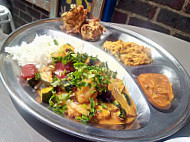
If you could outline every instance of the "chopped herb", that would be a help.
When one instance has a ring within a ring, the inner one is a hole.
[[[64,50],[60,50],[62,51],[58,51],[58,53],[66,53],[66,51]]]
[[[106,108],[105,103],[101,103],[101,106],[104,110]]]
[[[120,108],[120,110],[119,117],[124,120],[126,119],[126,111],[122,108]]]
[[[60,99],[63,100],[61,99],[68,100],[70,97],[69,93],[64,93],[66,94],[61,94],[61,95]]]
[[[58,45],[58,41],[54,39],[53,41],[55,45]]]
[[[91,90],[91,93],[95,93],[96,91],[97,90],[93,90],[92,92]]]
[[[95,103],[93,98],[90,98],[90,111],[89,115],[91,116],[95,116]]]
[[[107,63],[103,63],[98,60],[97,57],[92,57],[87,55],[86,53],[84,54],[75,53],[69,50],[66,55],[67,56],[61,57],[52,57],[52,59],[54,63],[53,67],[55,68],[54,66],[57,62],[61,62],[65,65],[68,63],[72,63],[73,66],[75,70],[68,73],[67,74],[65,69],[60,75],[60,77],[63,73],[66,77],[62,79],[61,79],[56,76],[53,79],[52,84],[51,82],[52,87],[56,87],[60,86],[64,91],[68,92],[68,94],[66,93],[60,94],[62,95],[58,98],[55,93],[51,99],[50,97],[49,104],[53,109],[56,113],[61,113],[65,111],[66,109],[66,104],[65,106],[61,105],[62,101],[64,100],[68,100],[70,97],[70,95],[75,87],[79,88],[89,86],[90,88],[93,87],[93,91],[91,91],[91,93],[102,92],[106,92],[107,90],[107,84],[111,83],[110,82],[110,79],[112,79],[116,78],[117,73],[116,72],[112,72],[108,67]],[[87,116],[83,115],[81,117],[77,117],[76,119],[83,123],[87,123],[91,120],[89,119],[94,119],[95,113],[96,111],[95,106],[98,105],[98,102],[95,102],[93,98],[89,98],[90,102],[90,111],[88,115]],[[104,103],[101,103],[101,106],[104,110],[106,107]],[[59,45],[55,39],[54,41],[55,45]],[[102,109],[97,112],[102,113]],[[82,105],[86,108],[86,104]],[[58,52],[61,53],[65,51],[63,51]]]
[[[86,124],[90,121],[90,118],[88,116],[82,115],[82,117],[77,117],[76,119],[81,122],[81,123]]]
[[[113,103],[116,107],[120,108],[121,108],[121,107],[120,103],[116,100],[115,99]]]
[[[66,72],[66,69],[64,69],[63,74],[64,76]]]
[[[59,61],[62,61],[62,57],[52,57],[53,62],[55,63]]]
[[[83,104],[84,108],[87,108],[87,105],[85,103]]]
[[[102,113],[102,110],[98,110],[99,113]]]
[[[90,84],[89,82],[88,85],[91,89],[92,85],[91,82]]]
[[[38,71],[35,75],[35,80],[39,80],[41,77],[39,72]]]
[[[67,108],[67,106],[65,105],[59,105],[55,108],[53,108],[53,111],[59,114],[63,115],[63,114]]]
[[[96,122],[99,120],[95,118],[94,117],[93,121]]]
[[[51,65],[49,65],[50,68],[55,69],[55,66]]]
[[[99,59],[96,57],[89,57],[87,62],[89,66],[95,65],[98,61],[99,63]]]
[[[71,56],[75,58],[77,58],[77,54],[72,54]]]
[[[90,74],[89,76],[88,74],[88,79],[95,77],[95,74]]]
[[[59,79],[59,78],[55,76],[53,79],[53,82],[50,84],[54,87],[60,86],[64,83],[60,80],[62,79]]]
[[[54,96],[53,94],[49,100],[49,105],[52,110],[56,113],[63,115],[64,111],[68,108],[67,107],[66,105],[59,105],[63,102],[61,101],[60,101],[58,97],[54,94]]]

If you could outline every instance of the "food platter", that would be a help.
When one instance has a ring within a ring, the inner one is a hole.
[[[20,28],[13,33],[5,40],[1,50],[1,61],[0,65],[1,73],[1,78],[11,97],[21,106],[27,111],[46,124],[62,131],[82,138],[99,141],[150,141],[162,139],[174,133],[184,126],[189,117],[190,107],[190,82],[189,77],[177,60],[160,46],[152,41],[129,30],[123,29],[119,27],[116,27],[108,23],[102,23],[106,29],[106,33],[101,38],[101,39],[95,42],[87,42],[77,37],[70,36],[60,31],[60,25],[63,23],[58,19],[50,19],[48,20],[42,20],[27,25]],[[103,59],[116,66],[112,67],[118,69],[125,79],[130,82],[127,87],[131,95],[137,106],[138,115],[136,120],[139,120],[140,127],[137,129],[126,130],[122,127],[118,127],[107,129],[104,127],[99,128],[89,125],[80,124],[51,112],[46,106],[40,104],[35,100],[37,93],[30,88],[25,86],[23,81],[19,79],[20,75],[20,68],[16,63],[16,62],[6,57],[5,48],[7,46],[19,45],[22,41],[31,42],[37,34],[40,35],[46,34],[54,37],[59,36],[70,39],[71,40],[82,41],[85,47],[88,47],[92,50],[86,50],[87,53],[98,54]],[[147,100],[136,79],[142,73],[163,73],[168,77],[173,86],[173,90],[175,98],[170,109],[166,111],[160,111],[153,107]],[[134,67],[130,66],[125,66],[115,60],[116,59],[100,49],[105,40],[117,40],[122,39],[125,41],[131,41],[145,46],[151,48],[151,52],[154,60],[151,64],[138,66]]]

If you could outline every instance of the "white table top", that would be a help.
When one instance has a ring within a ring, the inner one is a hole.
[[[1,82],[0,83],[0,98],[1,96],[0,103],[0,141],[11,142],[16,142],[14,141],[23,142],[33,142],[60,141],[74,142],[75,141],[84,142],[84,140],[66,134],[48,126],[39,121],[28,113],[26,112],[15,103],[11,99],[8,94]],[[190,48],[190,43],[165,34],[164,34],[150,30],[126,25],[119,25],[122,27],[127,28],[148,38],[152,40],[157,43],[164,48],[174,56],[182,65],[188,73],[189,75],[190,73],[190,66],[189,62]],[[180,131],[166,139],[164,140],[167,140],[171,138],[180,137],[190,137],[190,120]]]

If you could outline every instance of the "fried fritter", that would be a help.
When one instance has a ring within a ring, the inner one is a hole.
[[[75,7],[69,11],[62,14],[63,25],[61,27],[62,30],[66,31],[66,33],[80,33],[82,24],[85,22],[87,14],[87,9],[83,9],[85,8],[81,5],[76,7]]]
[[[94,19],[90,20],[85,24],[83,24],[83,26],[81,28],[81,34],[83,39],[86,40],[94,41],[100,38],[100,37],[103,33],[104,30],[105,32],[105,27],[100,24],[100,20],[97,18],[92,18]]]

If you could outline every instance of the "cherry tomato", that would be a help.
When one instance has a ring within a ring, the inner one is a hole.
[[[24,66],[23,66],[21,70],[21,77],[25,79],[30,78],[34,78],[36,73],[38,72],[38,71],[34,64],[28,64]]]

